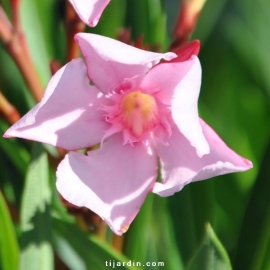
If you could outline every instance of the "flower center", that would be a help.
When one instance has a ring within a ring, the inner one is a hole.
[[[137,137],[139,137],[146,132],[151,130],[157,126],[160,123],[158,115],[158,109],[157,104],[155,98],[150,95],[142,93],[141,91],[135,91],[126,95],[122,100],[121,106],[122,116],[122,123],[125,128],[130,130],[131,133]]]

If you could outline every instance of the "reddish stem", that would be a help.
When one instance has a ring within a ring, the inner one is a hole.
[[[97,231],[97,235],[101,240],[106,241],[106,237],[107,231],[108,226],[107,226],[106,222],[101,219],[100,220],[99,225]]]
[[[10,0],[12,11],[12,16],[13,20],[12,20],[14,28],[17,30],[21,29],[20,28],[20,16],[19,9],[21,1],[22,0]]]
[[[122,253],[123,251],[124,237],[123,235],[121,236],[115,234],[113,235],[112,244],[114,248]]]
[[[80,33],[78,32],[83,32],[85,28],[85,24],[81,21],[70,2],[68,0],[66,3],[66,26],[67,46],[67,60],[68,62],[75,58],[77,58],[80,56],[80,52],[79,47],[75,40],[74,39],[75,34]]]
[[[51,60],[50,65],[51,74],[54,75],[61,67],[61,63],[59,61],[55,60]]]
[[[26,41],[24,35],[18,25],[17,29],[12,26],[4,11],[0,5],[0,38],[3,42],[8,52],[16,64],[25,80],[27,85],[37,103],[42,99],[43,95],[43,88],[29,53]]]
[[[15,107],[8,102],[1,92],[0,93],[0,111],[5,117],[10,124],[13,124],[17,122],[21,117],[19,113]]]

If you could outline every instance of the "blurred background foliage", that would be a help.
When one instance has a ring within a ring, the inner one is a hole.
[[[153,266],[146,269],[226,269],[265,270],[270,269],[270,90],[270,15],[270,2],[266,0],[208,0],[203,9],[192,37],[201,41],[200,57],[203,73],[201,93],[199,103],[200,114],[217,132],[232,149],[253,162],[254,168],[247,172],[221,176],[205,181],[190,184],[172,197],[163,198],[150,194],[128,232],[122,237],[115,236],[89,211],[63,204],[55,188],[55,163],[48,158],[43,147],[39,144],[19,139],[0,139],[0,270],[25,269],[95,269],[108,269],[104,261],[164,262],[164,267]],[[130,33],[130,39],[135,41],[143,35],[143,42],[153,50],[167,51],[173,39],[173,32],[181,4],[179,0],[112,0],[104,12],[97,28],[86,28],[86,31],[116,38],[123,33]],[[67,43],[64,19],[66,4],[64,0],[22,0],[20,7],[21,23],[33,61],[44,88],[51,76],[50,61],[55,60],[64,65],[67,61]],[[25,114],[35,103],[21,74],[2,42],[0,49],[0,90],[10,103],[14,105],[21,115]],[[11,19],[11,0],[0,0],[2,7]],[[0,132],[2,135],[10,125],[2,114],[0,121]],[[54,149],[46,147],[52,156],[56,155]],[[124,269],[143,269],[127,265]]]

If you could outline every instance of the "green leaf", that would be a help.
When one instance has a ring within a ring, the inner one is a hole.
[[[175,239],[177,242],[178,246],[181,251],[181,256],[185,262],[190,258],[197,246],[197,239],[196,224],[195,220],[196,216],[196,207],[194,207],[194,203],[192,199],[192,188],[190,184],[178,193],[175,193],[174,195],[167,198],[169,207],[169,210],[171,215],[175,233]],[[200,196],[200,198],[204,198],[207,196]]]
[[[50,215],[51,193],[49,185],[49,176],[47,156],[43,149],[41,144],[35,143],[33,145],[33,159],[30,164],[26,178],[22,201],[21,216],[21,228],[22,232],[21,239],[21,246],[20,269],[23,270],[27,269],[28,270],[48,270],[53,269],[53,253],[51,243],[51,224]]]
[[[166,14],[163,7],[162,2],[164,1],[156,0],[148,0],[148,4],[149,12],[148,16],[149,20],[149,41],[151,45],[156,45],[163,46],[165,41],[166,35]]]
[[[200,112],[202,117],[216,131],[226,144],[239,154],[251,160],[254,165],[253,169],[243,173],[238,173],[220,176],[215,179],[200,182],[192,184],[191,186],[205,185],[209,181],[213,183],[213,200],[208,203],[213,209],[212,214],[209,219],[207,215],[204,221],[209,220],[214,227],[224,245],[228,250],[232,257],[235,255],[242,224],[243,214],[247,205],[251,190],[252,190],[263,154],[268,140],[270,124],[269,118],[265,117],[269,112],[269,108],[268,101],[261,89],[255,84],[247,70],[247,66],[240,61],[239,56],[231,47],[229,42],[234,42],[233,39],[224,40],[218,27],[200,54],[204,77],[200,97]],[[202,213],[205,211],[198,203],[195,207]],[[199,198],[204,198],[208,196],[202,191]],[[218,57],[219,68],[217,73],[216,66],[216,60]],[[239,269],[246,269],[243,265]],[[252,243],[248,245],[252,248]],[[225,19],[224,24],[228,23]]]
[[[151,192],[147,197],[144,203],[135,219],[132,223],[127,233],[126,243],[125,248],[125,252],[127,256],[137,261],[141,261],[145,262],[147,259],[148,249],[152,250],[151,251],[150,257],[157,257],[156,251],[156,247],[151,245],[153,242],[151,231],[151,218],[153,206],[153,199],[154,196]]]
[[[164,262],[164,266],[169,270],[169,269],[173,270],[176,269],[180,270],[185,268],[182,259],[181,254],[178,250],[174,228],[173,227],[171,215],[169,214],[168,207],[168,202],[167,198],[161,197],[154,195],[154,206],[151,223],[151,227],[150,231],[153,233],[155,242],[154,243],[156,247],[158,256],[158,262]],[[166,252],[163,251],[166,250]]]
[[[232,269],[229,258],[226,251],[217,237],[214,231],[209,223],[206,226],[206,234],[202,244],[197,252],[191,261],[190,266],[189,264],[188,270],[230,270]]]
[[[90,236],[81,230],[74,224],[55,218],[53,218],[54,238],[55,245],[56,251],[61,259],[68,265],[70,269],[78,270],[83,269],[93,269],[104,270],[108,269],[110,263],[121,263],[125,262],[125,265],[120,269],[137,270],[142,269],[132,265],[136,262],[132,261],[115,250],[109,245],[103,242],[94,236]],[[130,261],[131,266],[126,265]]]
[[[14,229],[10,215],[8,209],[1,191],[0,192],[0,221],[1,219],[0,226],[0,269],[3,270],[17,270],[18,268],[19,249]]]
[[[269,7],[269,1],[265,0],[256,1],[248,0],[243,2],[240,9],[236,0],[233,4],[231,8],[236,10],[238,12],[228,13],[224,21],[224,30],[223,32],[233,47],[237,52],[240,60],[245,64],[245,68],[251,73],[249,75],[255,80],[257,85],[261,87],[268,97],[268,103],[270,99],[270,82],[269,75],[270,61],[269,52],[270,40],[269,35],[264,34],[268,31],[270,20],[268,11]]]
[[[135,41],[141,36],[143,36],[143,44],[158,45],[159,49],[164,48],[165,41],[167,41],[166,24],[166,14],[163,7],[163,1],[159,0],[128,0],[127,3],[127,9],[126,24],[131,28],[132,34],[132,40]]]
[[[25,173],[25,169],[27,166],[30,160],[30,156],[27,150],[20,144],[19,144],[18,140],[13,138],[7,139],[6,139],[1,136],[0,139],[0,148],[11,161],[16,168],[23,174]],[[7,130],[9,126],[5,122],[0,120],[0,134],[2,134]]]
[[[201,40],[202,43],[205,42],[210,35],[213,30],[216,26],[220,18],[228,0],[221,0],[217,1],[213,0],[207,0],[199,16],[199,18],[194,32],[192,35],[192,39],[197,39]]]
[[[126,0],[113,0],[115,1],[111,1],[105,9],[102,15],[98,24],[95,28],[88,28],[88,31],[101,35],[107,36],[112,38],[116,38],[117,36],[118,31],[123,27],[124,19],[125,21],[126,5]]]
[[[149,12],[149,8],[148,1],[142,0],[130,0],[128,1],[127,2],[127,7],[126,20],[127,20],[126,24],[131,28],[133,42],[135,39],[136,41],[139,36],[143,35],[144,41],[144,43],[149,43],[150,39],[149,26],[149,17],[148,19]]]
[[[248,270],[268,269],[263,267],[263,262],[269,260],[270,252],[269,253],[270,232],[270,208],[269,191],[270,187],[269,176],[270,152],[270,139],[266,149],[264,158],[251,195],[246,211],[240,236],[236,259],[235,260],[235,269],[239,269],[239,267]]]
[[[147,197],[138,215],[130,227],[125,244],[126,249],[125,250],[127,256],[136,261],[147,262],[158,262],[163,263],[167,270],[172,270],[176,269],[180,270],[184,268],[181,255],[177,248],[175,233],[173,229],[172,221],[170,216],[168,213],[167,199],[158,196],[154,194],[150,193]],[[158,265],[151,268],[147,266],[147,269],[163,269],[163,266],[158,267]]]
[[[21,14],[22,28],[25,34],[29,48],[30,54],[37,69],[44,86],[48,81],[51,76],[49,65],[50,61],[56,54],[57,46],[56,42],[63,38],[63,37],[59,31],[57,32],[59,22],[58,21],[59,14],[57,6],[57,1],[51,0],[44,1],[28,0],[24,0],[21,4]]]

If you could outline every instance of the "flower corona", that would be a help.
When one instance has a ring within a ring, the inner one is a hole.
[[[106,118],[108,122],[120,127],[125,133],[129,137],[128,141],[137,141],[141,139],[144,135],[152,131],[156,127],[160,124],[159,114],[159,110],[158,105],[154,96],[149,94],[144,93],[139,90],[135,90],[127,93],[120,94],[115,94],[114,98],[116,101],[114,105],[110,106],[104,106],[103,109],[106,113]]]

